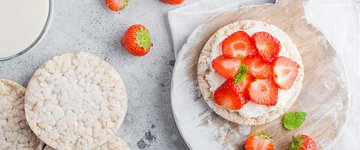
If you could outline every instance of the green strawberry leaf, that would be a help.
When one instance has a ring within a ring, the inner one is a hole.
[[[124,6],[124,7],[128,6],[128,0],[126,0]]]
[[[136,43],[137,43],[139,47],[141,47],[146,51],[150,50],[149,49],[152,45],[151,38],[149,33],[148,30],[142,27],[141,26],[140,31],[137,32],[136,39]]]
[[[241,64],[240,67],[239,71],[235,77],[234,76],[234,80],[235,84],[237,84],[244,80],[247,74],[248,70],[245,64]]]
[[[299,150],[300,148],[303,144],[303,143],[307,142],[306,140],[302,140],[301,137],[303,135],[299,134],[298,136],[294,137],[293,135],[292,140],[292,141],[289,146],[289,150]]]
[[[282,119],[282,123],[286,129],[293,130],[299,128],[304,122],[306,118],[306,112],[289,112],[284,115],[283,115]]]
[[[265,132],[265,131],[260,132],[262,133],[255,134],[255,135],[264,139],[266,139],[270,141],[272,140],[272,137],[268,136],[267,135]]]

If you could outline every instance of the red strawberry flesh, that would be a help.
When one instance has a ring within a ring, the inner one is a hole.
[[[172,5],[176,5],[180,4],[185,0],[160,0],[161,2],[166,3]]]
[[[222,55],[216,58],[212,61],[212,66],[218,74],[219,74],[223,77],[229,79],[233,79],[236,75],[238,71],[241,64],[241,59],[235,58],[226,58],[226,57]]]
[[[269,106],[273,106],[277,104],[278,98],[278,89],[276,85],[272,80],[273,79],[257,79],[249,85],[248,90],[251,101],[255,102],[253,103]]]
[[[242,31],[239,31],[232,34],[223,41],[222,48],[223,55],[227,57],[235,58],[242,58],[247,57],[247,56],[256,54],[256,49],[252,42],[250,37],[246,32]]]
[[[243,106],[247,101],[246,97],[235,87],[234,82],[232,79],[228,79],[230,80],[225,81],[219,88],[215,90],[214,97],[215,103],[220,106],[226,109],[231,110],[238,110],[242,108]]]
[[[265,61],[271,62],[279,55],[281,47],[280,41],[278,40],[270,34],[266,32],[256,32],[258,33],[254,33],[252,37],[253,42],[255,45],[257,49],[259,54],[262,56]]]
[[[256,79],[252,76],[253,75],[247,74],[245,78],[240,82],[236,84],[235,85],[239,92],[240,91],[243,95],[247,100],[251,99],[249,97],[248,88],[247,90],[248,86]]]
[[[245,78],[239,83],[235,84],[239,91],[241,92],[245,92],[247,89],[247,88],[250,84],[250,83],[254,81],[255,79],[252,75],[248,74],[247,74]]]
[[[300,67],[300,65],[293,61],[285,57],[278,57],[273,63],[274,80],[278,87],[285,90],[289,89],[293,86],[294,82],[295,81],[298,74],[298,70]]]
[[[256,57],[252,57],[245,59],[244,63],[245,63],[248,69],[250,74],[257,78],[264,79],[270,77],[272,74],[272,68],[271,64],[265,61],[259,56],[254,56]]]
[[[245,149],[248,150],[273,150],[274,148],[274,146],[270,139],[265,135],[259,134],[261,135],[253,135],[249,137],[248,138],[245,142]]]

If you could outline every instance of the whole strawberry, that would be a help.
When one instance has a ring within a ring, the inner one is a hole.
[[[124,9],[128,4],[128,0],[105,0],[105,2],[109,9],[113,11],[119,11]]]
[[[120,41],[122,46],[131,54],[135,56],[143,56],[147,54],[152,46],[151,38],[149,32],[144,26],[139,24],[135,24],[127,29],[127,30]]]
[[[295,137],[293,137],[293,141],[290,143],[289,150],[316,150],[318,149],[316,144],[314,140],[310,137],[306,135],[301,134]]]
[[[180,4],[185,0],[160,0],[161,2],[166,3],[172,5],[176,5]]]

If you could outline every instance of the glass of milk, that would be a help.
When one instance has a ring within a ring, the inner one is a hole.
[[[52,10],[52,0],[0,0],[0,61],[8,60],[15,57],[20,55],[26,52],[34,46],[41,38],[47,30],[51,18]]]

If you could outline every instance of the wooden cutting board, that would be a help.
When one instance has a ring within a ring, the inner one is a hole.
[[[273,137],[273,141],[275,145],[275,149],[283,149],[287,148],[292,136],[302,133],[309,135],[315,139],[320,149],[330,149],[342,133],[346,120],[350,101],[348,81],[340,55],[318,29],[306,20],[303,7],[303,1],[299,0],[281,0],[273,4],[269,4],[250,6],[246,6],[222,12],[211,18],[197,28],[191,35],[183,47],[177,59],[173,74],[172,89],[172,104],[174,116],[181,134],[190,148],[195,149],[243,149],[242,145],[248,134],[264,131]],[[285,31],[291,38],[297,47],[302,57],[305,71],[305,76],[301,93],[299,97],[293,106],[290,111],[304,111],[308,113],[307,119],[302,127],[294,131],[290,131],[283,128],[281,124],[281,118],[266,124],[258,126],[240,126],[236,124],[228,122],[215,114],[206,104],[202,98],[197,85],[196,69],[200,52],[210,36],[223,26],[236,21],[245,19],[251,19],[264,21],[268,23],[273,24]]]

